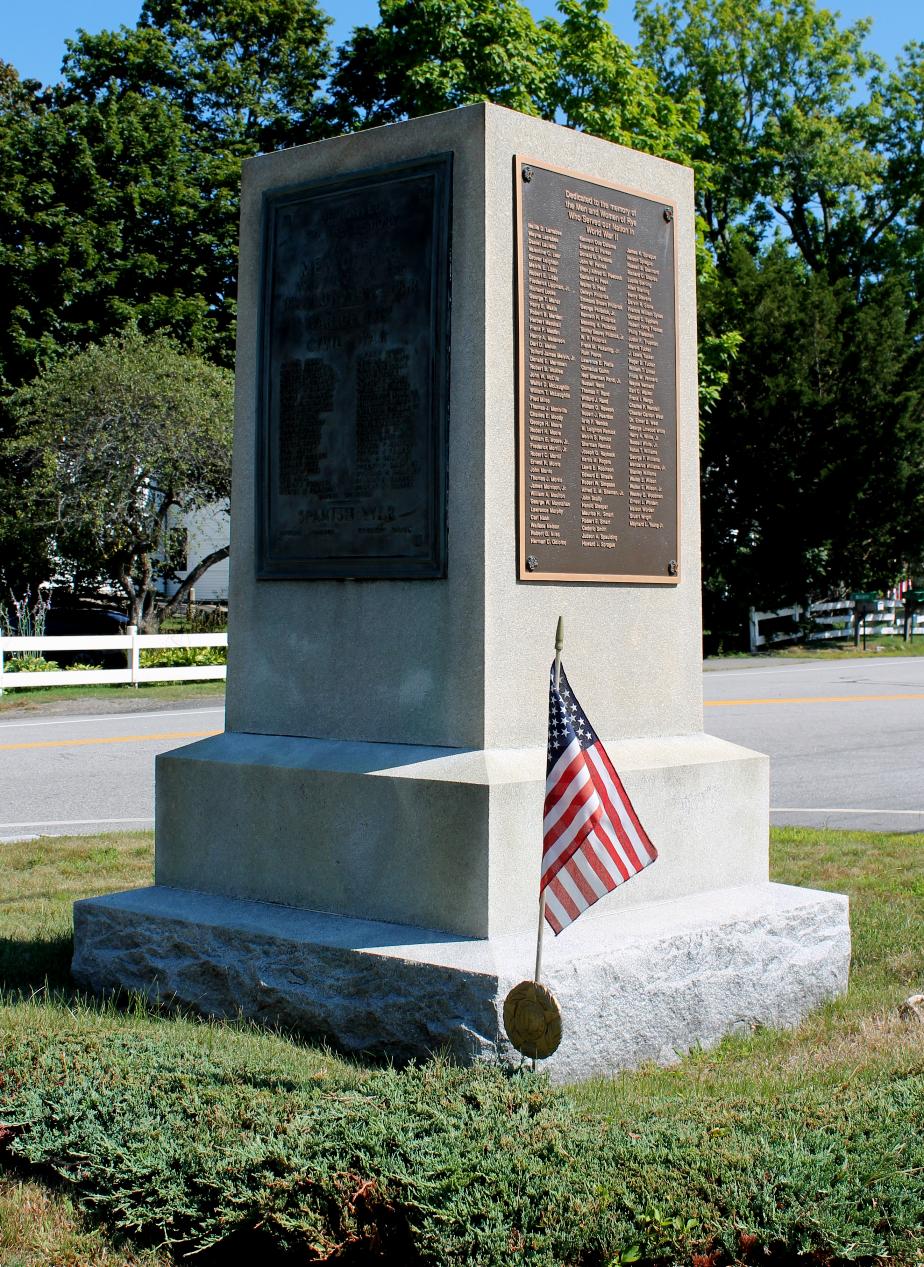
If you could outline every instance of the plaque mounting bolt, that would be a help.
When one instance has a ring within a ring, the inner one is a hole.
[[[667,567],[668,575],[673,576],[678,576],[678,566],[677,561],[672,559],[668,563]]]
[[[666,223],[671,223],[673,219],[673,209],[670,207],[665,207],[663,210],[663,218]]]
[[[534,172],[533,168],[530,166],[524,166],[522,169],[522,178],[524,182],[528,183],[532,180]]]
[[[539,567],[539,561],[537,557],[533,555],[527,556],[526,565],[528,571],[536,571]]]

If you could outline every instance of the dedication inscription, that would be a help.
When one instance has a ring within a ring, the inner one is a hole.
[[[257,578],[438,578],[446,573],[445,495],[448,400],[448,315],[451,155],[440,155],[341,178],[267,192],[263,207],[262,318],[258,441]]]
[[[519,579],[676,584],[679,580],[678,525],[674,207],[664,201],[516,157],[519,317]]]

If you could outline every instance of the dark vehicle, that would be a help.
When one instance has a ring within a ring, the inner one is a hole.
[[[52,606],[45,618],[45,634],[49,636],[79,636],[116,635],[125,633],[128,621],[125,615],[115,611],[101,608],[79,608],[69,609]],[[49,648],[45,653],[46,658],[55,660],[63,669],[76,664],[96,664],[104,668],[123,668],[127,667],[126,652],[98,649],[57,651]]]

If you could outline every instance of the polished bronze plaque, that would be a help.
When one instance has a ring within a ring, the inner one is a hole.
[[[267,192],[263,205],[262,318],[258,428],[257,578],[432,578],[446,575],[446,479],[451,155],[440,155],[332,180]]]
[[[518,510],[520,579],[676,584],[679,579],[679,530],[674,205],[638,192],[516,157],[519,336],[519,469]]]

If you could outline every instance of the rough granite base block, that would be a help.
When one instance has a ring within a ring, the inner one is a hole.
[[[379,1052],[403,1061],[447,1048],[463,1064],[482,1060],[518,1065],[522,1058],[508,1045],[501,1023],[503,999],[513,985],[532,974],[535,946],[530,935],[471,939],[420,929],[155,886],[76,902],[73,974],[78,983],[99,993],[125,987],[166,1003],[181,1003],[208,1014],[245,1017],[327,1036],[343,1049]],[[668,1063],[693,1046],[710,1046],[730,1032],[747,1032],[755,1026],[794,1026],[809,1010],[846,990],[850,955],[848,901],[841,895],[767,883],[719,890],[594,917],[588,914],[557,938],[546,938],[543,977],[562,1005],[564,1036],[558,1052],[542,1064],[556,1083],[610,1074],[647,1060]]]

